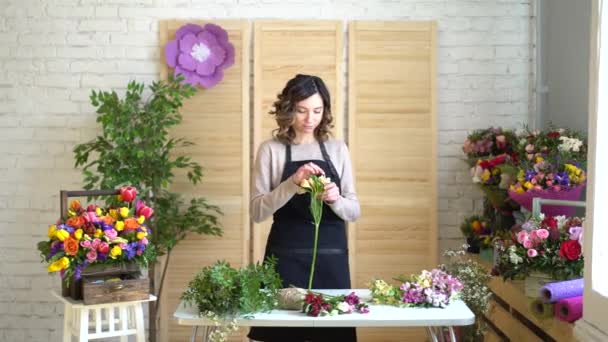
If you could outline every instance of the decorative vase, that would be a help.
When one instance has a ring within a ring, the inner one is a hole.
[[[467,245],[468,243],[467,251],[468,253],[479,254],[480,252],[480,244],[479,240],[475,239],[471,237],[467,237],[466,239]]]
[[[489,263],[493,263],[494,259],[494,248],[492,247],[484,247],[480,249],[480,256],[481,260],[485,261]]]
[[[535,298],[539,297],[539,292],[542,287],[547,283],[555,281],[551,275],[545,272],[532,271],[524,280],[524,292],[527,297]]]
[[[567,200],[575,201],[580,199],[583,190],[586,184],[583,184],[569,189],[563,189],[559,191],[549,190],[534,191],[534,190],[521,193],[517,193],[513,191],[508,192],[510,198],[518,203],[528,211],[532,211],[532,203],[534,197],[539,197],[544,199]],[[557,216],[561,215],[570,216],[574,215],[576,208],[571,206],[553,205],[543,205],[541,208],[541,212],[548,216]]]

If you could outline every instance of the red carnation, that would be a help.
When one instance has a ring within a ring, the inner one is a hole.
[[[548,133],[547,132],[547,136],[550,138],[556,138],[560,137],[560,133],[557,131],[552,131]]]
[[[570,260],[576,260],[580,257],[581,253],[581,246],[577,240],[568,240],[561,243],[559,253],[560,257]]]

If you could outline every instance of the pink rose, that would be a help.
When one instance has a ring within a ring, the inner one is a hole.
[[[125,202],[130,202],[134,200],[136,198],[137,192],[136,188],[130,186],[128,187],[124,187],[120,189],[120,195]]]
[[[109,240],[112,240],[116,238],[118,234],[116,230],[114,229],[108,229],[105,231],[106,238],[107,236]]]
[[[539,229],[536,234],[541,240],[541,241],[547,239],[549,235],[549,231],[547,229],[541,228],[543,229]]]
[[[92,262],[96,260],[97,258],[97,253],[94,249],[90,249],[86,254],[87,261]]]
[[[89,204],[87,207],[86,211],[89,212],[95,212],[96,208],[96,205],[94,204]]]
[[[500,136],[496,136],[496,140],[497,146],[499,149],[504,149],[506,146],[506,137],[503,135],[498,135]]]
[[[526,155],[528,160],[530,160],[535,156],[532,154],[528,154]]]
[[[583,228],[579,226],[574,226],[569,228],[569,236],[570,240],[575,240],[580,241],[580,237],[581,237]]]
[[[87,211],[85,215],[85,219],[89,222],[93,223],[98,222],[98,218],[95,212],[93,211]]]
[[[525,147],[525,151],[528,153],[532,153],[534,150],[534,145],[530,144],[529,144]]]
[[[86,248],[91,248],[91,241],[87,240],[84,240],[80,242],[81,247]]]
[[[91,244],[91,248],[96,249],[98,249],[100,245],[101,241],[100,239],[96,238],[93,240],[92,240]]]
[[[528,236],[527,232],[522,230],[523,231],[518,232],[517,235],[517,240],[521,245],[526,240],[528,240]]]
[[[528,257],[533,258],[537,256],[538,254],[538,252],[534,249],[531,248],[527,250],[527,253]]]
[[[143,245],[147,245],[149,243],[146,237],[142,238],[140,241]]]
[[[101,242],[99,245],[98,251],[101,253],[108,253],[109,249],[109,244],[106,242]]]
[[[146,220],[150,218],[153,215],[154,211],[153,209],[147,206],[146,206],[144,201],[137,201],[136,208],[136,215],[139,216],[144,216]]]
[[[533,247],[533,243],[532,240],[528,239],[526,239],[525,241],[524,239],[523,246],[527,249],[529,249]]]

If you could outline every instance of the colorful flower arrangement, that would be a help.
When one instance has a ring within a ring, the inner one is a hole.
[[[389,284],[383,280],[379,279],[373,281],[369,287],[372,295],[372,301],[377,304],[394,305],[412,307],[437,307],[444,308],[453,300],[457,299],[460,291],[463,289],[463,285],[459,280],[440,269],[433,269],[430,271],[424,270],[418,275],[413,275],[409,278],[405,279],[397,279],[402,283],[399,287]]]
[[[516,134],[512,131],[506,129],[490,127],[491,128],[476,130],[469,134],[464,143],[462,149],[468,159],[470,166],[475,166],[479,158],[485,158],[493,156],[497,156],[503,154],[514,156],[515,146],[517,142]]]
[[[477,253],[480,246],[486,248],[491,246],[492,242],[492,231],[487,220],[483,216],[477,215],[472,215],[465,218],[461,224],[460,229],[463,234],[467,239],[467,243],[473,247],[477,247]]]
[[[149,243],[148,238],[151,233],[150,228],[144,223],[153,215],[154,210],[140,201],[133,205],[138,191],[132,187],[122,187],[116,201],[120,206],[104,208],[91,204],[84,208],[79,201],[75,200],[70,203],[66,221],[61,220],[48,228],[48,235],[49,239],[38,243],[38,248],[44,261],[49,263],[48,272],[59,272],[67,285],[72,277],[76,280],[81,279],[81,273],[87,266],[97,264],[120,264],[128,262],[136,262],[144,267],[155,258],[154,248]]]
[[[317,317],[321,316],[349,314],[356,312],[364,314],[369,312],[369,306],[361,301],[354,291],[347,295],[339,295],[335,296],[308,291],[305,297],[302,312],[309,316]]]
[[[513,278],[517,276],[528,276],[532,270],[551,274],[553,278],[561,280],[583,277],[584,258],[582,253],[583,223],[584,219],[576,217],[554,216],[546,216],[542,215],[531,219],[522,224],[520,230],[513,233],[512,243],[502,248],[498,269],[505,278]]]

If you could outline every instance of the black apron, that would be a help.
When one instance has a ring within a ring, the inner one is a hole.
[[[310,193],[294,195],[286,204],[274,213],[273,222],[267,242],[265,253],[265,258],[273,254],[278,259],[277,270],[283,281],[283,287],[288,287],[292,285],[306,289],[308,285],[314,240],[314,229],[313,218],[310,212]],[[350,289],[349,265],[345,223],[328,205],[324,203],[322,219],[319,228],[318,245],[312,289]],[[356,328],[312,328],[252,327],[248,337],[257,341],[276,342],[301,341],[331,341],[356,342]],[[340,188],[340,179],[322,141],[319,143],[324,160],[291,161],[291,146],[286,144],[286,159],[281,181],[285,181],[302,165],[313,162],[323,169],[326,175]]]

